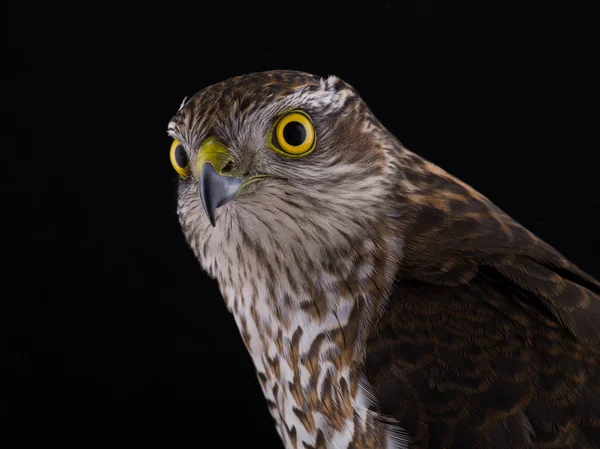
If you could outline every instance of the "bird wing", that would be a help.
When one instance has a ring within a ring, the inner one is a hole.
[[[366,374],[377,398],[380,413],[394,416],[411,436],[417,447],[438,448],[600,448],[600,284],[513,220],[480,194],[446,173],[439,173],[403,200],[411,223],[405,230],[404,257],[388,307],[370,335],[367,348]]]

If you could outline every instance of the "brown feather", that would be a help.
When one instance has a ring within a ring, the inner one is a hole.
[[[366,365],[367,375],[374,387],[382,413],[395,416],[412,438],[417,448],[600,448],[600,284],[517,223],[477,192],[428,162],[413,164],[407,177],[417,187],[404,199],[411,224],[405,225],[405,255],[389,305],[370,337]]]

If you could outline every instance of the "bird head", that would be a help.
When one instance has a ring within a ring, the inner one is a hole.
[[[178,216],[187,240],[205,269],[214,276],[236,264],[264,267],[262,272],[274,277],[287,275],[298,279],[336,260],[342,260],[359,245],[373,244],[373,236],[381,236],[393,211],[390,199],[392,192],[390,180],[395,169],[390,152],[398,143],[380,124],[354,89],[337,77],[322,78],[311,74],[291,71],[270,71],[239,76],[207,87],[185,102],[168,125],[168,133],[173,139],[170,154],[172,165],[179,175]]]

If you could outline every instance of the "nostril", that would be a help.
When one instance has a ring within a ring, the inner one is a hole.
[[[228,161],[222,169],[222,173],[228,173],[232,171],[233,169],[233,163],[232,161]]]

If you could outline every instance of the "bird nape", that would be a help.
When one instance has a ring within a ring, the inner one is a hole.
[[[216,280],[254,362],[263,393],[286,448],[599,448],[600,440],[600,283],[501,211],[483,195],[435,165],[406,149],[377,119],[353,88],[335,76],[325,78],[294,71],[272,71],[243,75],[207,87],[185,102],[167,127],[172,138],[171,162],[180,176],[177,211],[182,230],[201,266]]]

